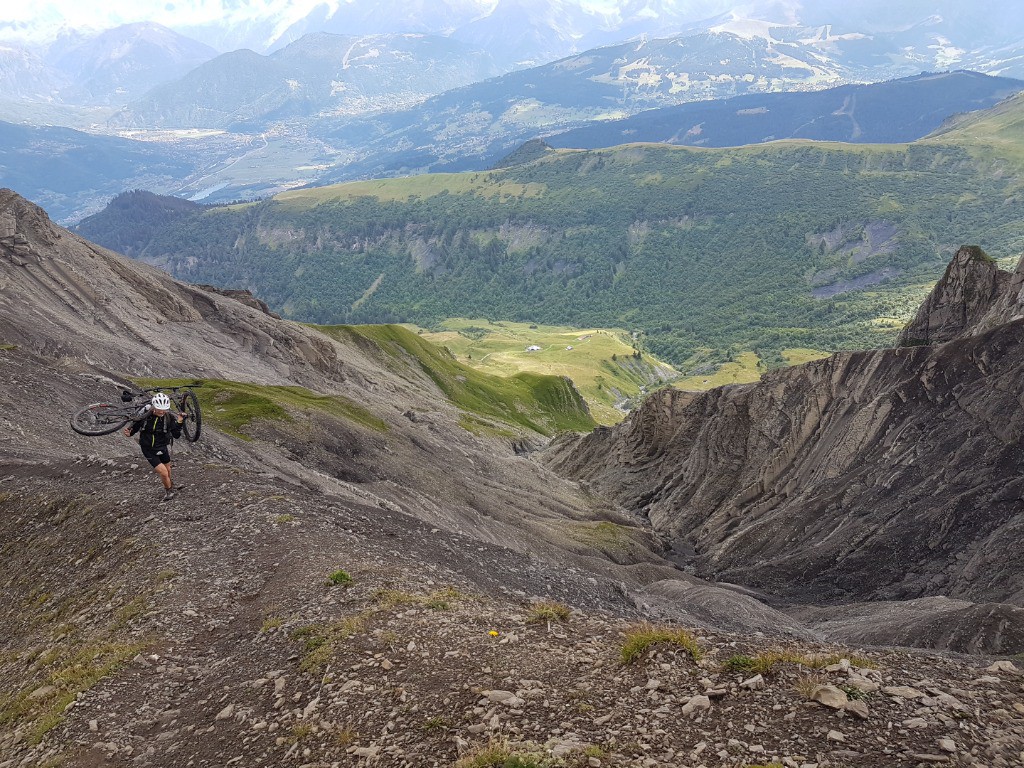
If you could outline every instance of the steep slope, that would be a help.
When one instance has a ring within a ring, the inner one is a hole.
[[[712,749],[729,765],[738,749],[756,759],[793,762],[853,760],[864,766],[910,766],[953,749],[1005,765],[1024,745],[1004,706],[1023,705],[1014,664],[882,651],[861,652],[817,642],[804,626],[737,589],[707,584],[669,565],[646,527],[575,483],[564,481],[522,451],[541,441],[537,431],[480,405],[501,391],[500,380],[468,376],[413,334],[394,328],[315,329],[274,318],[257,304],[182,284],[53,226],[42,211],[6,189],[0,193],[0,475],[0,551],[5,565],[0,591],[0,673],[9,684],[0,696],[0,751],[19,765],[123,765],[354,763],[393,767],[539,760],[659,768]],[[204,379],[197,386],[208,419],[200,443],[174,446],[178,498],[157,504],[153,477],[124,436],[84,439],[66,429],[66,414],[79,403],[116,394],[126,375]],[[522,396],[514,409],[525,418],[572,414],[572,388],[551,378],[538,380],[537,413]],[[892,686],[865,704],[830,691],[839,716],[800,693],[826,681],[851,692]],[[685,620],[695,633],[636,627],[640,617]],[[1016,636],[1004,630],[1003,639],[971,650],[1019,650]],[[759,723],[749,742],[736,739],[736,718]],[[468,415],[491,429],[490,437],[459,426]],[[886,724],[912,718],[916,727],[895,733]],[[715,624],[756,636],[707,630]],[[971,712],[961,726],[946,713]],[[956,725],[955,742],[937,741]]]
[[[1010,302],[1014,317],[1020,313],[1019,285],[1024,277],[1024,260],[1014,276],[999,274],[971,248],[960,252],[924,307],[942,306],[941,297],[972,294],[961,287],[995,283],[1002,296],[978,301],[955,337],[949,324],[933,340],[944,344],[845,354],[764,375],[760,383],[695,393],[666,390],[654,395],[621,426],[563,442],[547,454],[550,465],[650,519],[655,530],[670,536],[679,552],[687,552],[697,575],[750,586],[794,603],[852,603],[942,596],[969,602],[1010,604],[996,610],[1013,614],[1024,602],[1024,574],[1014,553],[1024,515],[1021,392],[1024,321],[1017,318],[982,331],[983,307]],[[981,644],[991,611],[960,604],[930,606],[946,615],[926,632],[918,625],[919,639],[957,631]],[[881,609],[861,606],[860,638],[867,639],[877,627],[867,616],[896,625]],[[1007,626],[1005,616],[989,627],[1000,637]],[[839,624],[844,608],[829,617]]]

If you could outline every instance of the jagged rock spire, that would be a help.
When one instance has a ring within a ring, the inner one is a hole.
[[[943,276],[921,306],[913,320],[905,327],[898,340],[899,347],[939,344],[969,334],[977,327],[1004,294],[1010,282],[1011,274],[999,268],[994,260],[978,246],[962,246],[948,266]]]

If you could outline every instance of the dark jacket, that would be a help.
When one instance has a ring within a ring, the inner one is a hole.
[[[167,447],[172,438],[177,439],[181,437],[182,426],[175,417],[168,413],[161,416],[151,414],[147,415],[145,419],[135,422],[130,429],[130,436],[140,432],[140,445],[145,449],[158,449]]]

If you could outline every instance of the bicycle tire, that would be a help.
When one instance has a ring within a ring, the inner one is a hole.
[[[76,433],[87,436],[101,436],[115,432],[122,428],[129,423],[130,417],[125,412],[124,406],[107,403],[92,403],[76,411],[70,419],[70,426]]]
[[[197,442],[201,434],[202,422],[202,415],[198,400],[195,394],[191,391],[187,391],[181,398],[180,406],[181,410],[186,416],[182,425],[184,434],[187,440],[192,443]]]

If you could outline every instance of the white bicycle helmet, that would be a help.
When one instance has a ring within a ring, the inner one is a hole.
[[[155,410],[166,410],[170,409],[171,403],[170,398],[164,393],[161,392],[154,395],[151,402],[152,406]]]

